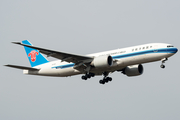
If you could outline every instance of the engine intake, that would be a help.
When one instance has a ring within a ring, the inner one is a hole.
[[[94,58],[94,59],[91,64],[92,65],[97,68],[102,68],[109,67],[113,65],[113,58],[110,56],[101,56]]]
[[[144,70],[142,65],[141,64],[137,65],[128,66],[123,70],[123,74],[124,74],[130,77],[131,76],[137,76],[143,74],[143,70]]]

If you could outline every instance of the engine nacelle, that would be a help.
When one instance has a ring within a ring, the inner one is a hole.
[[[123,74],[125,74],[130,77],[131,76],[137,76],[142,74],[143,72],[143,67],[140,63],[139,65],[136,65],[128,66],[124,69]]]
[[[95,57],[91,64],[92,65],[97,68],[104,68],[109,67],[113,65],[113,58],[110,56],[98,56],[100,57]]]

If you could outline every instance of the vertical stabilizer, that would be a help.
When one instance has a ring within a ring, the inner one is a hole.
[[[24,48],[26,52],[28,58],[31,65],[31,67],[35,67],[35,66],[43,64],[49,62],[38,50],[34,49],[24,46]],[[28,40],[23,40],[25,41],[22,41],[23,44],[29,45],[33,46],[32,45]]]

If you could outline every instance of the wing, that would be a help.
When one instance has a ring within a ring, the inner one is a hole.
[[[17,44],[31,48],[39,50],[39,52],[40,52],[48,56],[49,56],[59,59],[63,61],[77,63],[85,63],[90,62],[94,59],[92,58],[94,57],[84,56],[73,54],[62,52],[57,51],[53,50],[51,50],[39,47],[33,46],[28,45],[20,43],[21,42],[13,42],[11,43]]]

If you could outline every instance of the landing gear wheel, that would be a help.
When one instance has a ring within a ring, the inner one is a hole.
[[[108,79],[107,78],[102,81],[105,81],[107,83],[108,83]]]
[[[104,80],[100,80],[99,83],[101,84],[105,84],[105,81]]]
[[[112,78],[110,77],[105,78],[109,81],[112,81]]]
[[[165,65],[162,65],[159,67],[164,68],[165,68]]]
[[[93,73],[88,73],[90,74],[87,73],[81,77],[84,81],[85,80],[90,79],[90,78],[95,76],[95,74]]]
[[[94,73],[90,73],[91,77],[94,77],[96,75]]]
[[[87,78],[91,78],[91,75],[89,74],[86,75]]]
[[[83,81],[84,80],[87,80],[87,77],[86,76],[82,76]]]

